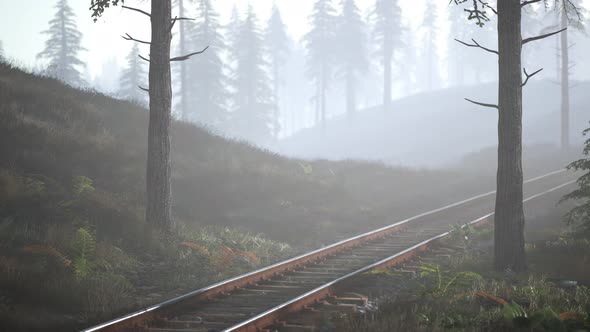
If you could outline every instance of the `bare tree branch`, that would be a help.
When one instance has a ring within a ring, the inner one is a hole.
[[[531,74],[528,74],[525,67],[524,69],[523,67],[523,71],[526,77],[525,81],[520,85],[523,87],[526,85],[530,78],[531,78],[543,70],[543,68],[540,69],[536,71]]]
[[[491,108],[499,109],[499,106],[494,104],[481,103],[481,102],[474,101],[470,99],[466,98],[464,98],[465,100],[474,104],[480,106]]]
[[[127,33],[126,32],[126,36],[122,36],[123,39],[130,41],[134,41],[139,43],[148,44],[148,45],[152,43],[150,42],[149,42],[141,40],[136,39],[131,36]]]
[[[542,1],[544,0],[530,0],[526,1],[523,1],[521,4],[521,8],[531,4],[537,3]]]
[[[568,29],[567,28],[563,28],[563,29],[549,33],[533,37],[528,37],[530,38],[523,39],[522,44],[523,45],[528,43],[534,41],[542,39],[555,35],[564,31]]]
[[[197,52],[194,52],[183,56],[175,57],[170,59],[171,62],[178,61],[184,61],[190,59],[192,56],[204,53],[209,47],[209,45],[202,50]]]
[[[471,47],[475,47],[480,48],[488,52],[493,53],[497,55],[499,55],[499,52],[495,50],[494,50],[484,47],[478,43],[478,42],[473,39],[472,40],[473,44],[469,44],[458,39],[454,39],[458,42],[466,46]]]
[[[172,30],[176,22],[182,20],[196,20],[192,18],[182,17],[174,17],[172,20],[171,26],[170,27],[170,31]]]
[[[150,61],[150,59],[146,58],[139,54],[138,57],[143,60],[149,63]]]
[[[151,14],[147,12],[137,8],[126,6],[122,5],[124,6],[121,7],[129,10],[138,12],[147,16],[151,18]]]
[[[149,93],[149,89],[142,87],[143,86],[138,86],[139,88],[140,89],[144,91]]]

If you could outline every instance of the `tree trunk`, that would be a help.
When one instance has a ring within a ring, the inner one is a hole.
[[[562,149],[567,149],[569,146],[570,130],[569,126],[570,118],[569,81],[569,54],[568,35],[568,31],[566,30],[560,34],[561,40],[561,143]],[[564,8],[561,12],[561,28],[567,28],[568,24],[566,9]]]
[[[346,112],[348,116],[352,116],[352,115],[355,111],[355,97],[354,84],[355,86],[353,70],[350,68],[347,69],[346,78],[346,87],[345,91],[346,95]]]
[[[434,62],[433,55],[433,49],[432,32],[430,31],[428,32],[427,41],[427,62],[428,60],[427,69],[427,83],[428,91],[432,91],[433,89],[434,64],[432,63]]]
[[[325,64],[323,65],[322,66],[321,81],[320,102],[320,111],[322,131],[325,135],[326,127],[326,103],[327,85],[327,81],[328,77],[327,72],[327,65]]]
[[[522,149],[522,85],[521,62],[522,39],[521,34],[521,11],[520,0],[503,0],[498,2],[499,82],[499,112],[498,135],[499,140],[498,153],[497,188],[495,212],[495,269],[502,271],[508,269],[516,272],[520,272],[525,270],[523,194]]]
[[[383,62],[384,70],[384,84],[383,99],[383,103],[384,111],[391,111],[392,95],[392,50],[391,46],[386,40],[384,47],[384,64]]]
[[[171,101],[172,97],[171,84],[170,55],[171,33],[170,29],[171,19],[171,0],[151,1],[151,35],[149,81],[150,112],[149,121],[147,167],[146,185],[147,189],[147,200],[146,223],[156,225],[168,231],[172,227],[171,210],[171,183],[170,138],[169,134],[171,118]]]
[[[188,109],[187,86],[187,65],[185,61],[180,62],[180,91],[181,103],[180,118],[185,121],[188,120]],[[180,54],[187,54],[186,49],[186,33],[185,29],[186,25],[184,20],[179,20],[179,42]],[[179,17],[185,17],[184,10],[183,0],[178,0],[179,12]]]
[[[273,62],[273,66],[274,92],[275,102],[273,115],[274,121],[274,135],[275,140],[279,140],[278,139],[280,128],[279,124],[280,122],[280,109],[279,105],[280,101],[279,95],[280,85],[279,78],[280,74],[279,73],[278,56],[275,55]]]

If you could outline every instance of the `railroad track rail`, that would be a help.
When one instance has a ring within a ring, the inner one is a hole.
[[[489,192],[441,208],[435,209],[379,229],[350,238],[285,261],[218,283],[97,326],[84,330],[84,332],[106,331],[121,332],[209,332],[218,331],[237,332],[264,331],[269,327],[277,324],[281,317],[302,310],[331,295],[336,284],[372,269],[388,267],[403,263],[433,245],[439,239],[448,235],[451,224],[480,224],[493,220],[494,192]],[[563,169],[525,181],[525,202],[572,185],[575,181]],[[340,301],[356,302],[360,299],[351,298]]]

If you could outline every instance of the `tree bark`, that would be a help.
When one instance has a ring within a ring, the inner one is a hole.
[[[432,91],[433,89],[434,64],[433,47],[432,32],[429,30],[427,37],[427,62],[428,60],[427,69],[427,83],[428,91]]]
[[[383,103],[384,111],[391,111],[392,95],[392,48],[388,41],[385,41],[384,50],[384,57],[383,61],[384,71],[384,86]]]
[[[273,62],[273,66],[274,92],[275,102],[273,116],[274,121],[273,125],[274,125],[273,129],[274,131],[273,135],[275,140],[278,140],[279,136],[280,129],[279,125],[280,121],[280,109],[279,105],[280,99],[279,97],[280,83],[279,79],[280,73],[279,74],[278,56],[275,56]]]
[[[187,65],[185,61],[180,61],[180,91],[181,103],[180,118],[185,121],[188,120],[188,109],[187,86]],[[186,24],[184,20],[179,20],[179,42],[180,54],[184,55],[188,53],[186,49]],[[179,13],[179,17],[185,17],[185,14],[183,0],[178,0]]]
[[[171,180],[170,142],[171,102],[172,97],[171,84],[170,55],[171,33],[170,29],[171,21],[171,0],[159,0],[151,2],[151,35],[149,81],[150,111],[148,137],[147,172],[146,180],[147,198],[146,223],[154,225],[166,230],[170,229],[172,225],[171,212]]]
[[[497,178],[497,188],[495,212],[495,251],[494,264],[496,269],[502,271],[509,269],[516,272],[520,272],[526,269],[524,246],[523,180],[522,163],[522,85],[521,62],[522,41],[521,32],[521,11],[520,0],[501,0],[497,4],[498,20],[499,77],[498,165]]]
[[[570,130],[569,126],[570,118],[569,81],[569,54],[568,35],[568,31],[566,30],[561,33],[561,108],[561,143],[562,149],[567,149],[570,144],[569,140],[570,136]],[[561,28],[567,28],[568,24],[566,9],[564,8],[561,12]]]
[[[326,122],[327,118],[326,109],[327,82],[328,78],[327,68],[327,64],[323,64],[322,66],[320,90],[320,118],[322,129],[322,131],[325,135],[326,127]]]

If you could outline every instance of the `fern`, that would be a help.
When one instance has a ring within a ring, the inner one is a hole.
[[[95,264],[94,263],[94,255],[96,247],[96,242],[93,235],[87,230],[81,227],[76,233],[71,244],[73,251],[75,255],[72,263],[74,274],[77,280],[82,280],[88,277],[93,272]]]
[[[75,176],[73,179],[72,187],[72,191],[75,196],[81,196],[81,195],[93,193],[95,190],[92,179],[89,178],[84,176]]]

